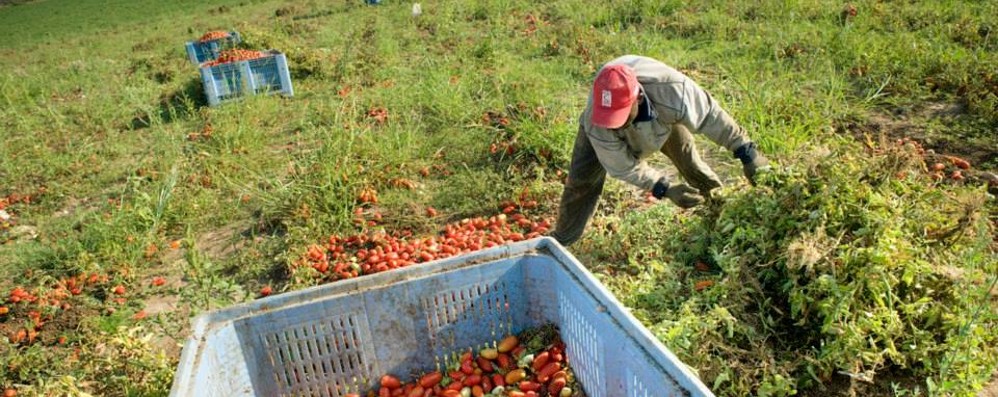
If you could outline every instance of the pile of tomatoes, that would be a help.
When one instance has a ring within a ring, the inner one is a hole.
[[[102,301],[108,314],[113,313],[127,303],[129,295],[128,288],[121,284],[114,283],[107,274],[90,273],[63,278],[53,282],[50,286],[31,289],[16,286],[7,293],[6,299],[0,298],[0,331],[12,344],[25,345],[40,343],[48,345],[66,345],[67,337],[57,334],[66,330],[59,328],[66,323],[65,316],[70,312],[76,310],[76,305],[83,303],[83,299],[97,299]],[[150,284],[155,287],[165,284],[163,277],[154,277]],[[59,324],[50,332],[45,330],[48,323]]]
[[[199,42],[205,42],[230,37],[230,33],[223,31],[210,31],[207,32],[199,38]]]
[[[265,57],[269,54],[264,52],[251,50],[239,49],[227,49],[220,52],[218,58],[212,61],[206,62],[204,66],[216,66],[220,64],[250,60]]]
[[[955,181],[962,181],[965,177],[962,172],[970,169],[970,163],[960,158],[951,156],[945,156],[944,158],[950,162],[955,168],[953,169],[947,170],[947,165],[941,162],[937,162],[928,167],[931,175],[934,180],[941,180],[947,177]]]
[[[383,107],[373,107],[367,111],[367,116],[375,120],[376,120],[377,124],[383,124],[387,121],[388,115],[388,111]]]
[[[293,275],[301,275],[303,270],[312,268],[311,276],[328,281],[357,277],[449,257],[482,249],[538,237],[547,233],[551,226],[550,219],[531,219],[516,210],[516,205],[507,203],[502,213],[494,216],[469,218],[445,225],[438,235],[423,237],[416,237],[407,232],[390,234],[383,231],[375,231],[347,236],[331,235],[324,245],[311,245],[302,257],[292,263],[290,270]]]
[[[390,374],[382,375],[376,391],[369,391],[367,397],[573,397],[580,397],[582,393],[568,364],[565,352],[565,345],[558,337],[532,350],[533,343],[523,343],[520,337],[510,334],[493,347],[482,349],[476,353],[470,350],[463,352],[458,359],[447,365],[443,371],[435,371],[424,374],[413,381],[404,383],[398,378]],[[346,397],[361,397],[355,393]]]
[[[907,137],[901,139],[897,139],[895,143],[897,147],[907,147],[911,149],[924,160],[926,168],[931,178],[936,181],[941,181],[945,179],[949,179],[956,182],[960,182],[964,180],[966,176],[964,172],[971,169],[971,164],[966,160],[955,156],[930,154],[923,146],[920,142]],[[895,175],[898,179],[902,179],[908,174],[904,171],[900,171]],[[882,154],[885,149],[873,149],[874,154]],[[944,163],[945,162],[950,163],[950,166]]]

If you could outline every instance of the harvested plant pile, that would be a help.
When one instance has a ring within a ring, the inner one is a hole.
[[[898,387],[958,394],[969,392],[967,385],[981,385],[989,379],[998,359],[998,304],[994,290],[998,271],[995,200],[984,193],[984,189],[967,189],[963,180],[936,177],[935,160],[929,160],[915,142],[838,146],[835,152],[823,148],[801,151],[811,156],[768,175],[757,188],[729,196],[722,205],[711,205],[698,216],[686,219],[668,239],[663,251],[674,254],[680,269],[644,269],[642,286],[623,299],[650,328],[721,394],[785,395],[844,380],[859,392],[879,387]],[[676,283],[677,274],[691,274],[688,284]]]

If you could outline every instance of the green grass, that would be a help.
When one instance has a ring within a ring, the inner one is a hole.
[[[101,286],[73,301],[82,319],[58,328],[78,347],[95,350],[100,340],[118,336],[122,346],[141,346],[116,327],[143,324],[156,338],[183,333],[188,315],[252,298],[262,284],[289,290],[305,286],[286,277],[288,264],[329,235],[357,232],[352,220],[357,194],[366,187],[377,188],[388,228],[413,228],[427,232],[447,221],[495,213],[500,201],[515,198],[526,185],[541,202],[541,212],[554,217],[561,188],[556,172],[567,170],[572,143],[589,84],[599,64],[624,53],[654,56],[686,72],[712,93],[780,166],[801,168],[821,153],[820,141],[837,154],[863,150],[846,136],[871,131],[870,120],[892,120],[883,130],[919,138],[936,150],[968,157],[977,169],[997,169],[998,41],[990,15],[998,15],[994,2],[954,1],[931,3],[858,1],[856,17],[842,18],[843,3],[827,1],[699,2],[629,0],[598,7],[581,0],[545,2],[502,0],[423,3],[423,16],[412,19],[408,2],[369,7],[358,2],[228,1],[149,1],[43,0],[0,9],[0,164],[0,195],[34,195],[34,201],[8,206],[20,229],[1,230],[0,294],[16,286],[41,287],[70,275],[98,273],[130,287],[129,302],[120,307],[108,302]],[[626,185],[613,181],[589,232],[573,251],[631,305],[653,331],[723,395],[812,393],[845,365],[832,360],[801,367],[779,347],[762,343],[772,329],[749,329],[745,314],[725,296],[741,296],[737,286],[720,282],[707,299],[672,279],[688,276],[687,262],[704,254],[685,245],[706,231],[708,214],[677,211],[666,204],[638,211]],[[197,70],[186,59],[183,44],[212,29],[238,29],[250,49],[276,48],[289,55],[296,97],[255,97],[213,108],[206,107]],[[65,376],[108,385],[100,395],[163,394],[169,386],[157,377],[171,372],[178,354],[168,345],[166,359],[140,354],[151,375],[145,378],[110,364],[70,365],[68,348],[0,344],[0,386],[18,385],[23,391],[58,390]],[[975,346],[988,338],[966,338],[967,331],[937,348],[949,354],[916,371],[888,364],[874,368],[902,371],[924,392],[962,394],[979,387],[998,363],[995,348]],[[951,266],[994,268],[995,247],[980,244],[955,252],[928,245],[913,247],[921,255],[953,255]],[[717,370],[719,353],[697,347],[706,341],[719,349],[749,346],[763,350],[727,372]],[[180,310],[138,323],[129,317],[148,301],[177,297]],[[980,311],[963,301],[957,313],[993,331],[996,309],[992,301]],[[702,147],[723,176],[741,173],[734,160],[705,141]],[[521,150],[511,158],[489,155],[490,144],[514,139]],[[733,207],[749,206],[754,191],[737,188],[725,192]],[[970,224],[985,230],[996,214],[991,198]],[[957,115],[937,118],[924,108],[937,103],[960,105]],[[983,194],[971,179],[966,187],[945,186],[946,194]],[[502,130],[482,119],[490,111],[511,119]],[[151,276],[166,276],[174,289],[162,290],[147,286]],[[386,107],[389,117],[382,125],[366,115],[371,108]],[[418,182],[414,191],[390,186],[394,177]],[[442,218],[428,221],[419,210],[428,205],[441,210]],[[451,173],[420,176],[420,168],[437,166]],[[814,359],[856,352],[845,348]],[[703,242],[699,250],[722,248]],[[14,327],[0,318],[0,330]],[[847,154],[826,161],[847,161]]]
[[[224,16],[224,9],[247,4],[260,4],[260,1],[213,1],[209,7],[202,2],[187,0],[164,2],[136,2],[117,0],[102,2],[91,1],[41,0],[18,6],[3,7],[4,24],[0,32],[6,39],[6,46],[14,48],[29,48],[36,45],[49,45],[60,46],[71,43],[85,43],[92,44],[103,39],[110,39],[120,35],[128,36],[131,30],[145,31],[149,25],[156,24],[160,28],[171,25],[170,21],[182,19],[187,23],[199,24],[206,19],[216,22],[233,23]]]

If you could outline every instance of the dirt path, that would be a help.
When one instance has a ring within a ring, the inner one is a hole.
[[[998,371],[993,376],[991,382],[985,386],[983,390],[979,393],[978,393],[977,397],[998,397]]]
[[[876,111],[872,112],[863,120],[843,122],[835,128],[838,132],[851,135],[861,141],[868,139],[876,140],[881,135],[894,139],[909,138],[919,142],[927,150],[926,159],[948,163],[951,158],[955,157],[969,161],[971,168],[964,173],[970,183],[990,183],[992,194],[998,194],[998,145],[993,144],[994,137],[983,134],[968,132],[966,126],[958,127],[965,123],[966,110],[959,104],[929,102],[915,107]]]

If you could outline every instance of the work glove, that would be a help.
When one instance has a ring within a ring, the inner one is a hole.
[[[713,190],[721,187],[721,183],[716,180],[712,180],[706,184],[702,184],[693,185],[699,190],[699,194],[708,200],[711,199]]]
[[[755,176],[759,173],[769,171],[770,168],[768,159],[756,150],[756,146],[752,141],[735,150],[734,156],[742,162],[743,166],[743,170],[746,177],[753,186],[755,185]]]
[[[666,197],[676,205],[682,208],[690,208],[696,206],[704,201],[703,197],[699,195],[698,190],[685,184],[670,185],[668,181],[663,178],[658,181],[653,187],[652,194],[657,200]]]

